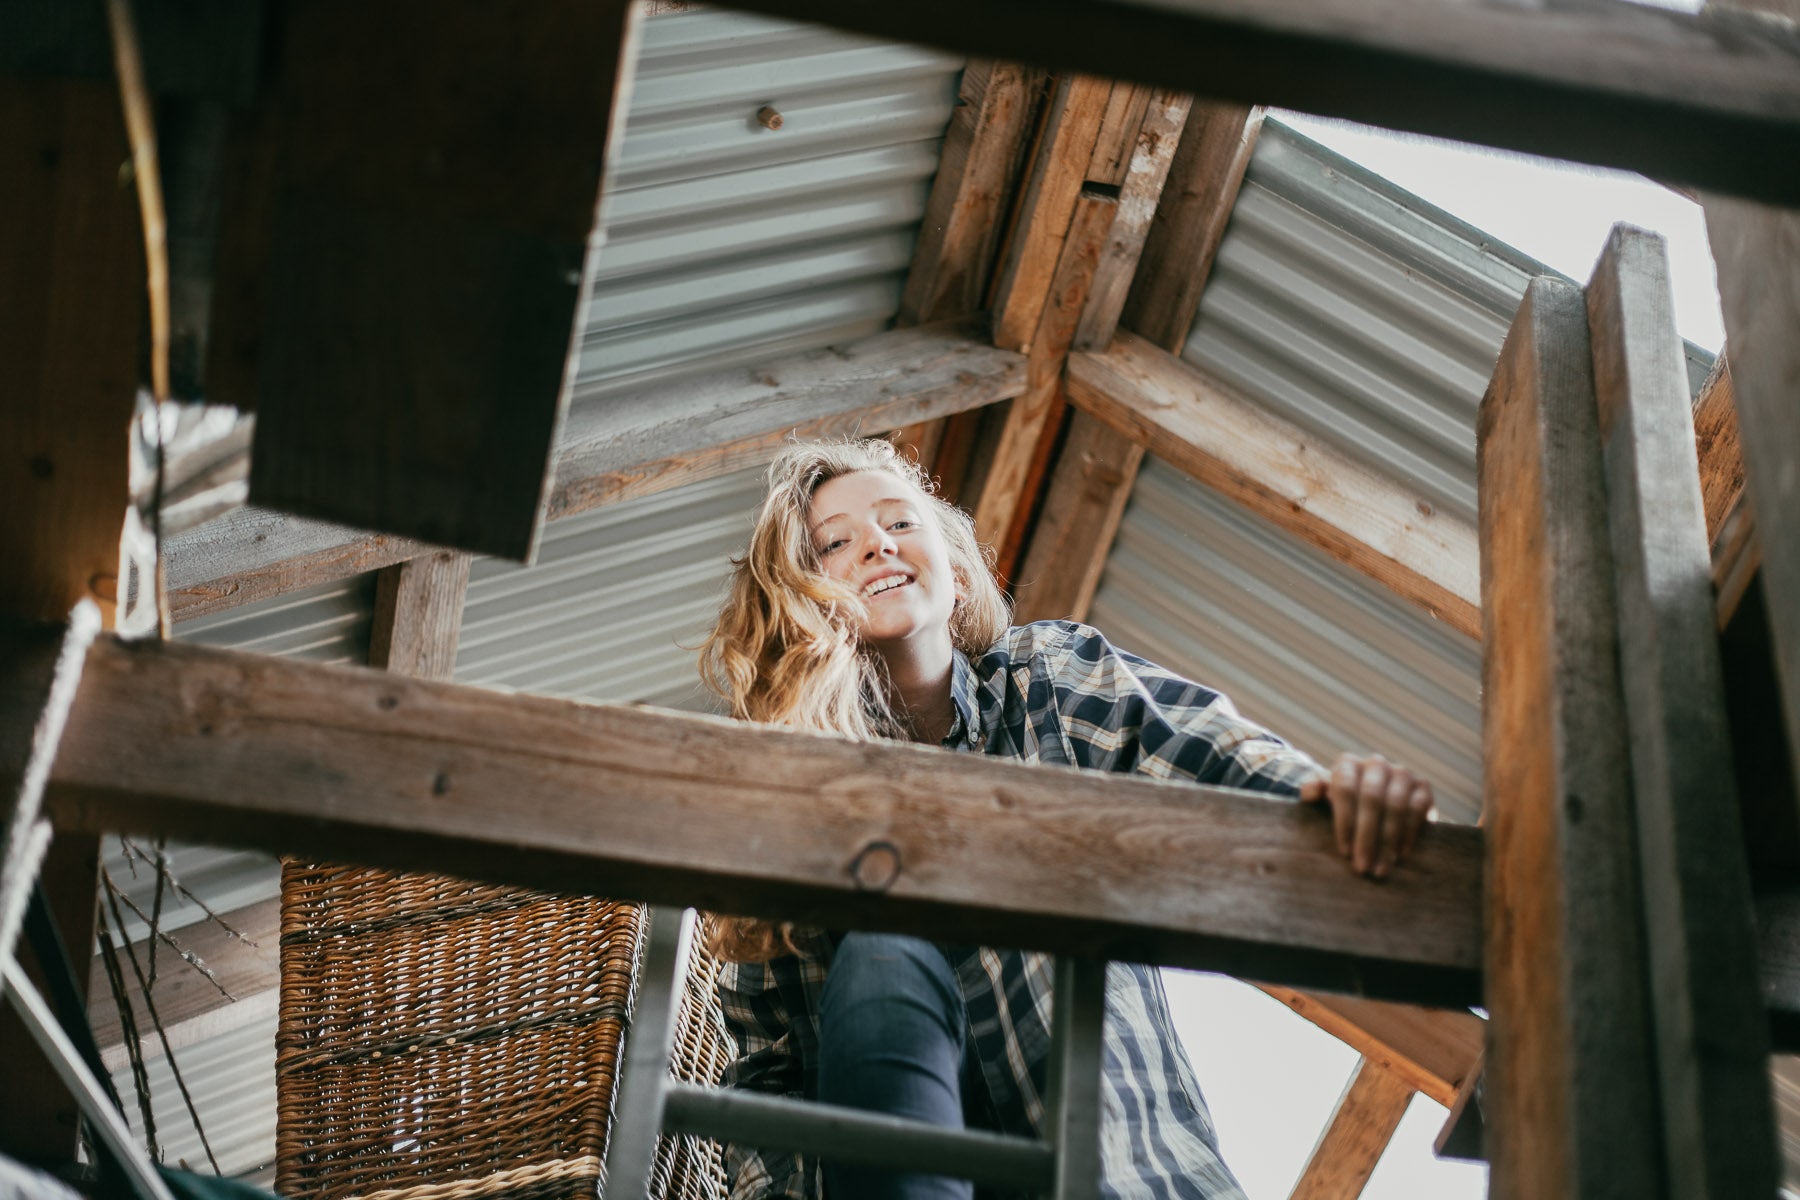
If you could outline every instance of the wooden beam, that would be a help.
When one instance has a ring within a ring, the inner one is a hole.
[[[1704,198],[1708,232],[1718,270],[1746,476],[1744,484],[1754,510],[1762,556],[1762,587],[1770,625],[1789,753],[1795,777],[1800,777],[1800,417],[1794,406],[1795,381],[1800,378],[1800,211],[1775,209],[1718,196]]]
[[[1264,112],[1263,108],[1203,101],[1191,109],[1120,317],[1124,326],[1171,353],[1180,353],[1192,326],[1219,247],[1260,134]]]
[[[883,333],[827,350],[789,356],[748,369],[733,369],[610,399],[602,408],[570,414],[560,445],[551,512],[559,516],[713,477],[754,463],[774,452],[790,436],[871,434],[1018,395],[1027,383],[1025,357],[988,345],[980,315],[960,321]],[[248,508],[171,540],[166,558],[167,587],[175,619],[191,618],[404,561],[432,549],[423,543]]]
[[[1015,620],[1021,623],[1049,619],[1085,620],[1145,451],[1142,445],[1083,411],[1072,412],[1068,428],[1025,559],[1013,586]]]
[[[1436,1003],[1463,1004],[1476,999],[1480,833],[1434,826],[1404,870],[1379,887],[1346,872],[1322,810],[1273,799],[1102,773],[1051,770],[903,744],[867,744],[634,707],[589,705],[179,644],[125,644],[105,638],[92,648],[47,799],[58,827],[155,832],[377,865],[830,923],[961,936],[983,942],[1189,966]]]
[[[1721,353],[1695,401],[1692,414],[1700,483],[1709,544],[1715,544],[1727,518],[1743,493],[1744,467],[1733,386],[1727,357]]]
[[[418,678],[447,679],[453,676],[471,563],[469,556],[452,551],[436,551],[384,569],[378,577],[370,650],[370,666]]]
[[[1397,1004],[1328,993],[1308,993],[1285,987],[1261,984],[1261,989],[1309,1021],[1357,1050],[1364,1059],[1402,1081],[1409,1091],[1420,1092],[1448,1108],[1481,1058],[1484,1039],[1484,1021],[1467,1011]]]
[[[990,456],[973,514],[978,540],[995,549],[997,573],[1004,579],[1011,575],[1023,534],[1022,526],[1041,482],[1065,406],[1061,388],[1064,362],[1118,206],[1117,197],[1103,190],[1083,190],[1066,234],[1053,282],[1030,341],[1026,388],[1009,406],[999,439]]]
[[[1705,509],[1698,478],[1692,413],[1662,238],[1644,231],[1616,225],[1586,290],[1619,619],[1619,658],[1629,732],[1635,814],[1660,1076],[1666,1174],[1672,1196],[1715,1197],[1774,1194],[1777,1178],[1767,1067],[1769,1048],[1760,995],[1749,877],[1742,845],[1715,619]]]
[[[957,107],[953,112],[903,294],[898,324],[907,326],[963,316],[985,308],[1042,104],[1045,80],[1042,71],[1009,63],[977,60],[965,67]],[[939,452],[952,422],[974,422],[977,414],[918,422],[896,431],[894,441],[911,452],[929,476],[939,470]]]
[[[1434,1141],[1433,1148],[1438,1157],[1461,1159],[1466,1161],[1485,1162],[1485,1129],[1478,1096],[1484,1059],[1477,1058],[1450,1105],[1446,1119]]]
[[[1104,349],[1111,341],[1138,266],[1193,100],[1186,94],[1160,89],[1150,94],[1120,189],[1118,209],[1073,340],[1074,348],[1086,350]]]
[[[1061,78],[1055,86],[1022,195],[1014,235],[1005,251],[995,289],[993,343],[1005,349],[1028,351],[1041,326],[1041,317],[1049,298],[1067,237],[1107,111],[1113,86],[1109,81],[1075,74]]]
[[[1121,332],[1106,354],[1072,354],[1066,379],[1071,402],[1141,443],[1154,446],[1159,456],[1209,487],[1366,574],[1430,614],[1473,637],[1479,631],[1476,530],[1373,471],[1237,395],[1190,364],[1132,334]]]
[[[1648,964],[1642,935],[1624,712],[1618,674],[1612,572],[1587,316],[1581,290],[1565,280],[1534,279],[1511,327],[1478,417],[1483,643],[1483,740],[1488,934],[1485,1006],[1489,1014],[1486,1103],[1491,1194],[1499,1200],[1552,1196],[1664,1196]]]
[[[1290,1194],[1290,1200],[1355,1200],[1362,1192],[1411,1102],[1413,1089],[1393,1073],[1365,1058],[1358,1064],[1308,1162]]]
[[[121,531],[128,503],[128,433],[137,388],[145,287],[142,241],[133,191],[119,184],[121,166],[130,160],[118,91],[108,83],[1,77],[0,84],[0,238],[0,357],[7,365],[7,402],[0,405],[0,503],[9,518],[0,524],[0,613],[60,623],[83,597],[98,600],[109,618],[117,597]]]
[[[1800,156],[1800,39],[1791,27],[1727,12],[1675,12],[1614,0],[1553,6],[1413,0],[1374,6],[1343,0],[1128,0],[922,0],[908,5],[846,4],[839,0],[733,0],[733,6],[981,55],[1000,56],[1250,103],[1266,103],[1383,126],[1625,168],[1783,203],[1800,202],[1800,175],[1788,169]]]
[[[220,255],[221,294],[237,290],[228,273],[247,269],[259,279],[262,304],[242,315],[215,310],[227,323],[214,337],[234,348],[255,344],[254,395],[221,395],[231,375],[216,376],[214,398],[258,411],[250,496],[259,505],[483,553],[528,560],[535,550],[556,433],[569,399],[570,330],[577,329],[604,171],[628,86],[636,6],[629,0],[565,0],[506,12],[475,0],[345,0],[274,8],[270,17],[273,64],[260,115],[269,190],[250,205],[244,219],[265,220],[256,261]],[[220,249],[250,244],[233,233]]]
[[[220,915],[241,937],[234,937],[210,919],[172,932],[171,936],[206,965],[217,980],[217,985],[174,957],[166,943],[157,950],[163,961],[153,991],[163,1028],[174,1051],[272,1017],[276,1011],[279,980],[280,900],[271,899]],[[109,1070],[117,1070],[126,1064],[122,1019],[97,956],[91,967],[89,1019]],[[155,1037],[135,979],[127,973],[127,995],[144,1039]],[[132,946],[142,962],[150,950],[146,941]]]
[[[1006,226],[1006,217],[1029,143],[1041,72],[1012,62],[977,60],[965,67],[957,107],[953,110],[902,298],[899,321],[902,326],[923,324],[982,311]]]

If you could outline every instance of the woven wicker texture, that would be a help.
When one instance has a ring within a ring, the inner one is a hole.
[[[277,1035],[277,1191],[296,1200],[444,1200],[594,1197],[617,1084],[621,1035],[628,1023],[642,929],[636,905],[477,884],[444,877],[289,862],[283,872],[280,1014]],[[675,1075],[715,1083],[729,1046],[713,987],[718,965],[701,958],[681,1016]],[[720,1150],[696,1139],[665,1138],[658,1157],[659,1194],[674,1200],[713,1200],[724,1193]]]

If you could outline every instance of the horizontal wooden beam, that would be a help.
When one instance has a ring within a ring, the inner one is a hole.
[[[870,34],[1177,88],[1220,99],[1272,104],[1385,126],[1625,168],[1786,203],[1800,201],[1800,104],[1800,41],[1791,26],[1731,12],[1682,13],[1618,0],[1522,5],[1494,1],[1398,0],[1373,5],[1351,0],[918,0],[904,5],[840,0],[732,0],[732,6],[827,24]]]
[[[1382,583],[1407,600],[1470,636],[1480,635],[1478,549],[1474,526],[1436,510],[1427,500],[1239,396],[1203,372],[1143,338],[1122,330],[1105,354],[1077,353],[1070,357],[1067,380],[1069,401],[1142,443],[1187,474]]]
[[[45,802],[59,827],[160,833],[354,862],[827,923],[1166,964],[1431,1003],[1466,1004],[1478,999],[1480,832],[1434,825],[1404,870],[1382,885],[1356,878],[1335,852],[1328,814],[1293,802],[1125,776],[1039,768],[904,744],[865,744],[699,716],[518,695],[173,643],[129,644],[106,638],[92,648]]]
[[[559,446],[550,514],[556,517],[723,474],[771,455],[791,435],[873,434],[1017,396],[1027,382],[1024,356],[992,347],[981,316],[877,334],[841,346],[659,385],[570,412]],[[241,511],[170,540],[165,569],[172,614],[178,621],[390,565],[428,551],[423,543],[253,509]]]

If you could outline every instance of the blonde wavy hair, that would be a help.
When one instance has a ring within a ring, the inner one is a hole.
[[[769,467],[767,493],[757,514],[747,553],[734,561],[729,591],[716,623],[700,650],[701,676],[736,718],[869,740],[910,737],[909,723],[890,701],[882,660],[860,645],[858,632],[867,614],[859,591],[826,575],[813,541],[809,510],[818,488],[833,479],[862,471],[888,471],[916,489],[943,536],[960,597],[949,620],[953,646],[973,657],[1000,639],[1010,621],[1010,607],[993,575],[991,553],[978,543],[970,516],[935,495],[924,473],[885,439],[857,439],[793,444]],[[750,918],[714,916],[708,923],[707,942],[714,953],[731,961],[760,962],[794,950],[791,925]]]

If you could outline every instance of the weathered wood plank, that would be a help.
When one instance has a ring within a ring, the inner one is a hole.
[[[1306,1019],[1358,1051],[1364,1059],[1394,1075],[1408,1087],[1448,1107],[1481,1058],[1485,1033],[1483,1020],[1466,1011],[1389,1003],[1326,993],[1307,993],[1265,983],[1259,987]]]
[[[1744,467],[1734,391],[1727,357],[1722,354],[1704,383],[1693,407],[1693,427],[1709,544],[1716,540],[1743,491]]]
[[[1033,122],[1033,104],[1041,73],[1011,62],[975,61],[965,68],[958,104],[951,117],[901,303],[900,324],[913,326],[983,310],[987,290],[1005,231],[1008,206],[1022,172]]]
[[[1479,831],[1434,826],[1404,870],[1381,886],[1355,878],[1336,855],[1327,813],[1290,802],[1101,773],[1050,770],[902,744],[867,744],[641,708],[587,705],[170,643],[150,646],[102,640],[91,651],[47,800],[58,827],[152,831],[352,861],[831,923],[912,931],[1137,961],[1211,967],[1261,978],[1452,1004],[1473,1001],[1479,948]]]
[[[559,450],[550,509],[553,518],[719,475],[765,459],[790,438],[875,434],[1019,395],[1027,383],[1024,357],[992,347],[981,335],[985,322],[977,317],[889,332],[756,367],[658,385],[570,413]]]
[[[1413,1088],[1393,1073],[1365,1058],[1359,1062],[1301,1175],[1290,1194],[1290,1200],[1355,1200],[1362,1192],[1412,1100]]]
[[[1110,81],[1074,74],[1057,80],[1025,183],[1013,235],[1004,253],[995,287],[993,343],[1005,349],[1028,351],[1040,324],[1077,205],[1114,86]]]
[[[272,146],[254,397],[214,396],[258,412],[250,496],[259,505],[478,552],[527,560],[535,550],[557,429],[568,401],[568,367],[606,159],[628,70],[635,6],[628,0],[546,3],[505,11],[474,0],[341,0],[272,9],[274,64],[265,103]]]
[[[1796,388],[1800,386],[1800,213],[1707,195],[1705,207],[1709,237],[1717,264],[1746,476],[1745,488],[1753,506],[1762,556],[1762,587],[1771,630],[1789,751],[1795,776],[1800,778],[1800,414],[1795,405]]]
[[[1705,509],[1698,478],[1692,413],[1662,238],[1641,230],[1616,225],[1586,291],[1606,483],[1626,716],[1656,1034],[1666,1174],[1672,1195],[1699,1198],[1774,1194],[1778,1182],[1767,1066],[1769,1047],[1758,988],[1756,938],[1738,808],[1716,627]]]
[[[1072,345],[1079,350],[1102,350],[1110,343],[1132,284],[1193,100],[1188,94],[1159,89],[1152,92],[1136,137],[1127,170],[1120,184],[1119,207]]]
[[[1438,511],[1427,501],[1233,393],[1191,365],[1135,335],[1121,331],[1106,354],[1077,353],[1070,356],[1067,382],[1069,401],[1141,443],[1194,478],[1365,573],[1429,613],[1473,637],[1479,630],[1476,532],[1470,525]]]
[[[1023,527],[1045,471],[1065,406],[1061,393],[1064,363],[1119,204],[1117,197],[1104,191],[1083,190],[1062,243],[1061,257],[1037,326],[1030,339],[1026,389],[1013,400],[991,455],[973,514],[978,539],[995,549],[995,569],[1002,578],[1009,578],[1023,538]]]
[[[759,461],[789,437],[880,433],[912,422],[994,402],[1022,392],[1027,378],[1024,356],[995,349],[985,338],[985,320],[979,317],[884,333],[826,350],[784,358],[749,369],[733,369],[610,399],[603,410],[571,412],[561,439],[552,512],[559,516],[715,476]],[[433,549],[423,543],[247,508],[170,540],[165,560],[168,594],[175,619],[190,618],[404,561]]]
[[[1264,112],[1263,108],[1200,101],[1191,108],[1120,317],[1124,326],[1172,353],[1179,353],[1188,336],[1227,224],[1260,135]]]
[[[116,600],[121,531],[128,502],[128,434],[137,386],[145,291],[142,242],[133,192],[119,185],[119,171],[130,157],[116,88],[95,81],[0,79],[0,257],[0,360],[7,364],[7,402],[0,405],[0,505],[9,516],[0,526],[0,614],[61,622],[80,599],[94,596],[110,614]]]
[[[1085,620],[1145,451],[1141,444],[1079,409],[1071,414],[1068,428],[1030,544],[1013,589],[1015,619],[1022,622],[1050,619]]]
[[[732,0],[735,6],[981,55],[996,55],[1251,103],[1265,103],[1396,128],[1638,170],[1650,175],[1788,203],[1800,201],[1800,96],[1800,40],[1792,28],[1728,12],[1681,13],[1617,0],[1536,5],[1442,0],[1126,0],[922,0],[906,5],[846,4],[838,0]]]
[[[1641,924],[1629,763],[1616,651],[1617,630],[1592,361],[1583,296],[1572,283],[1541,276],[1529,285],[1478,415],[1483,641],[1483,741],[1488,932],[1485,1006],[1489,1014],[1486,1104],[1491,1192],[1499,1200],[1548,1196],[1649,1197],[1664,1195],[1648,965]]]
[[[471,564],[470,556],[451,551],[436,551],[384,569],[378,578],[369,657],[371,666],[418,678],[449,679],[453,675]]]
[[[220,915],[243,938],[233,937],[211,920],[173,931],[172,936],[208,966],[230,999],[198,972],[173,959],[166,944],[158,952],[169,965],[160,970],[153,991],[164,1030],[174,1051],[272,1017],[276,1009],[279,976],[280,900],[272,899]],[[108,1069],[116,1070],[126,1064],[122,1019],[98,957],[91,963],[89,1018]],[[135,977],[127,976],[127,994],[144,1039],[155,1038]],[[147,953],[147,944],[141,941],[133,946],[141,961]]]

